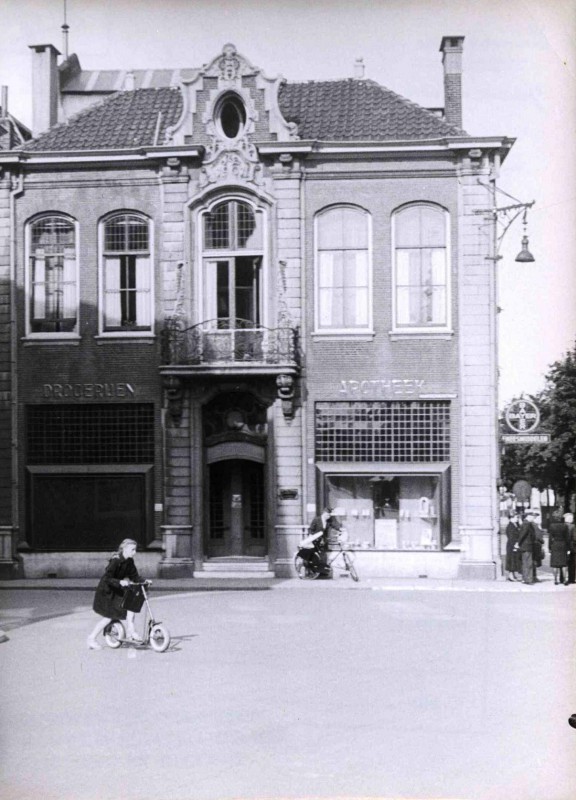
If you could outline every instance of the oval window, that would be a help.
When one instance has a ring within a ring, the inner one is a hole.
[[[241,132],[244,126],[246,119],[245,111],[243,106],[240,101],[235,98],[227,97],[220,106],[219,119],[221,129],[225,137],[231,139],[235,139]]]

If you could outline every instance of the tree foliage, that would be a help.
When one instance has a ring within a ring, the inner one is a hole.
[[[550,433],[550,443],[545,445],[535,445],[508,444],[502,446],[501,471],[502,481],[509,489],[517,479],[525,479],[538,488],[552,487],[563,499],[565,510],[571,509],[571,500],[576,488],[576,340],[573,348],[561,359],[551,365],[546,376],[545,388],[539,393],[529,396],[540,409],[541,421],[539,432]],[[501,419],[501,431],[505,425]]]

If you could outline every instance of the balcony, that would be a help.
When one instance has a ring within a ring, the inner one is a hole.
[[[236,374],[277,375],[298,373],[299,367],[298,329],[289,327],[271,328],[256,325],[251,321],[234,318],[221,318],[202,322],[184,329],[177,321],[168,319],[162,333],[162,362],[161,373],[166,374],[210,374],[217,375]]]

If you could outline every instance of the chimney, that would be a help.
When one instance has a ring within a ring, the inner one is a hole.
[[[354,79],[364,79],[365,68],[364,61],[362,57],[360,57],[355,59],[354,66]]]
[[[8,118],[8,87],[3,85],[1,88],[0,111],[0,118]]]
[[[462,59],[464,36],[443,36],[439,50],[443,53],[442,60],[444,71],[444,116],[447,123],[462,129]]]
[[[32,59],[32,92],[33,120],[32,131],[34,138],[51,128],[57,121],[59,89],[59,81],[57,59],[60,53],[52,44],[29,46],[33,52]]]

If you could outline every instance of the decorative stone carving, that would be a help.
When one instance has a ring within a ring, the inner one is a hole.
[[[183,389],[182,380],[176,376],[172,375],[166,375],[163,379],[163,384],[168,406],[168,411],[177,428],[181,423],[183,408]]]
[[[262,184],[261,173],[262,169],[255,154],[255,149],[246,142],[238,142],[236,149],[225,148],[221,142],[214,140],[212,146],[207,149],[205,161],[200,171],[198,183],[200,188],[204,188],[210,184],[223,183],[240,183],[244,182]]]
[[[241,64],[240,59],[237,57],[235,45],[231,44],[226,44],[223,49],[223,54],[217,61],[218,67],[220,74],[219,76],[220,80],[227,82],[235,82],[237,79],[240,72]]]
[[[294,385],[294,376],[286,374],[277,375],[276,381],[278,397],[281,400],[282,410],[285,419],[290,420],[294,418],[294,396],[295,392]]]

